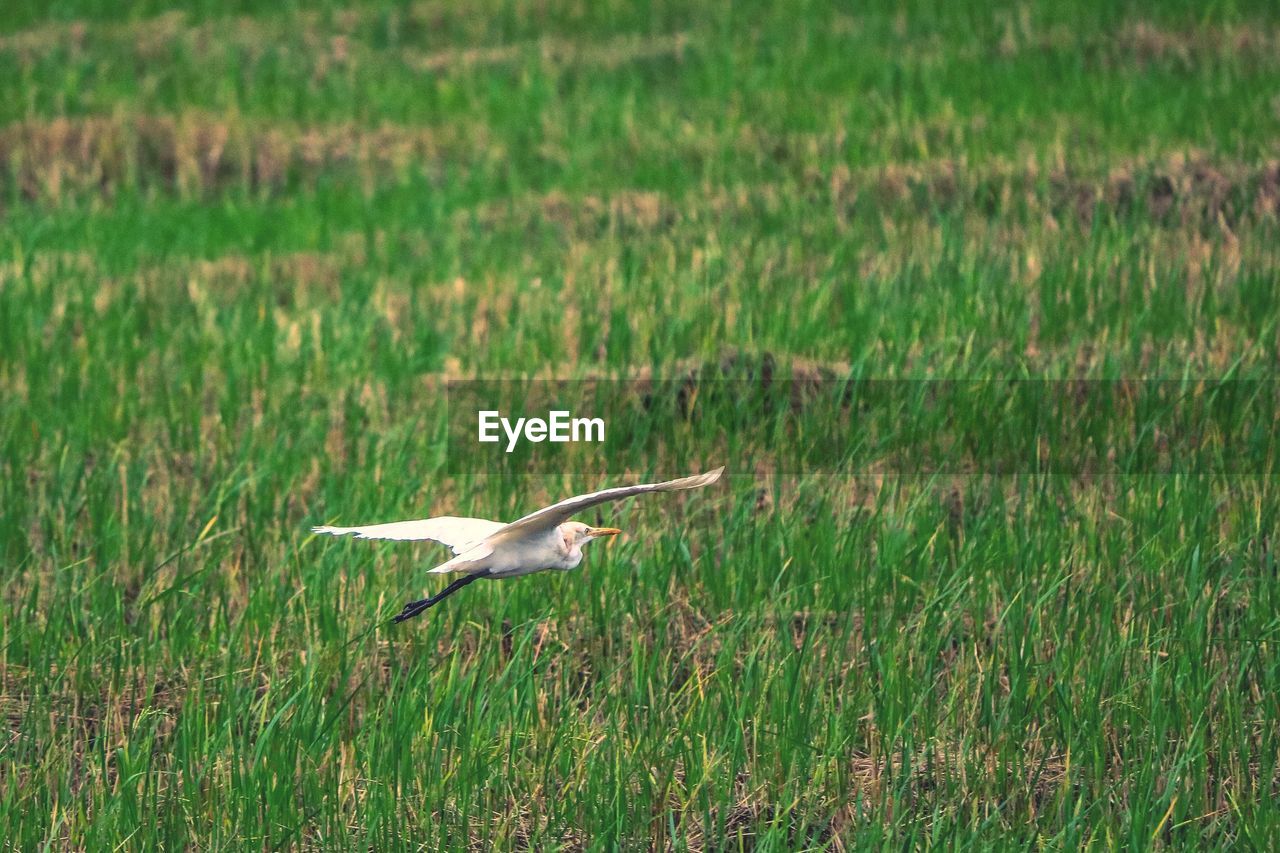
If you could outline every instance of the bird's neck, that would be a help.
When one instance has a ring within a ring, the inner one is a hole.
[[[567,570],[577,567],[581,562],[583,558],[582,543],[578,542],[574,542],[570,534],[566,533],[561,533],[560,538],[560,550],[562,557],[561,566]]]
[[[564,543],[564,547],[563,552],[565,560],[569,568],[574,567],[580,563],[583,558],[582,542],[573,542],[566,539]]]

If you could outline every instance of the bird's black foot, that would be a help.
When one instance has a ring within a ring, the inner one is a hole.
[[[393,618],[393,623],[399,623],[413,618],[463,587],[489,574],[486,572],[482,574],[472,574],[455,581],[438,594],[432,597],[407,603],[399,614]]]
[[[424,599],[416,601],[408,602],[399,614],[393,618],[393,623],[399,623],[415,617],[430,607],[434,602],[430,599]]]

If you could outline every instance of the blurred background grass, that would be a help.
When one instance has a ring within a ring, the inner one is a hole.
[[[1280,19],[1271,3],[693,3],[131,4],[16,1],[0,12],[0,547],[6,571],[0,697],[8,727],[0,769],[0,832],[13,847],[210,846],[823,848],[885,843],[1267,847],[1277,840],[1277,495],[1271,473],[1087,478],[1036,475],[907,477],[780,473],[767,445],[729,463],[728,487],[609,511],[628,535],[571,574],[472,587],[412,626],[368,630],[426,588],[432,548],[312,540],[309,524],[381,521],[444,512],[506,518],[603,481],[605,468],[505,480],[448,466],[443,393],[448,379],[519,375],[632,378],[769,363],[810,374],[883,378],[1273,378],[1277,361],[1277,214],[1280,204]],[[639,452],[610,464],[630,478],[677,475]]]

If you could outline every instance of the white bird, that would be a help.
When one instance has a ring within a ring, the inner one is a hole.
[[[414,617],[468,584],[481,578],[510,578],[545,570],[570,570],[582,563],[584,546],[594,539],[619,534],[618,528],[594,528],[582,523],[569,520],[572,515],[597,505],[647,493],[701,488],[717,481],[724,470],[723,466],[710,472],[664,482],[611,488],[566,499],[509,523],[481,519],[446,516],[357,527],[317,526],[312,532],[336,535],[355,534],[357,539],[430,540],[447,545],[457,556],[431,569],[429,573],[460,573],[464,575],[435,596],[408,603],[394,621],[398,623]]]

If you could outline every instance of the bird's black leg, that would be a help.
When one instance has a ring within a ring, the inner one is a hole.
[[[410,602],[405,605],[401,613],[394,617],[393,622],[399,623],[414,617],[443,600],[445,598],[472,582],[486,576],[486,573],[467,575],[452,583],[436,595],[422,600]]]

